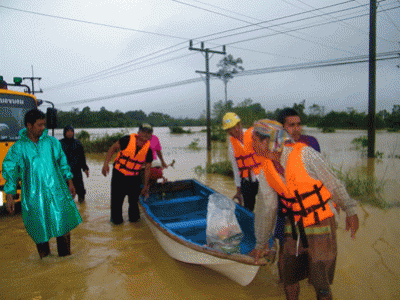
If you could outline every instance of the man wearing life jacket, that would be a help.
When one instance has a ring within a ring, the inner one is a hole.
[[[126,195],[128,195],[128,200],[129,204],[128,215],[130,222],[137,222],[140,218],[140,213],[138,205],[139,195],[148,195],[149,189],[149,183],[150,169],[153,158],[153,154],[150,148],[150,140],[152,136],[153,128],[148,124],[142,124],[139,128],[138,133],[124,136],[110,147],[107,153],[102,170],[102,174],[106,177],[109,172],[109,163],[114,153],[118,152],[114,165],[112,173],[111,186],[111,222],[117,225],[123,223],[122,210],[123,202]],[[144,186],[141,191],[142,180],[139,172],[143,166],[145,167]]]
[[[295,109],[291,108],[285,108],[278,113],[277,121],[283,125],[283,127],[289,135],[292,140],[297,143],[298,142],[303,143],[319,152],[320,152],[320,146],[316,138],[312,136],[308,135],[304,135],[302,132],[302,126],[301,119],[299,113]],[[281,245],[283,244],[284,234],[284,230],[285,216],[282,210],[282,204],[279,203],[278,208],[278,212],[276,225],[275,230],[275,236],[279,241]],[[282,247],[281,247],[279,255],[278,266],[281,275],[282,265]],[[283,174],[283,170],[278,167],[278,172]]]
[[[252,211],[254,210],[255,200],[258,190],[259,185],[257,176],[258,176],[260,170],[261,164],[251,147],[245,145],[245,141],[251,142],[251,135],[252,130],[250,127],[244,134],[241,121],[238,115],[232,112],[229,112],[224,115],[222,122],[223,130],[227,131],[230,140],[229,147],[229,157],[232,165],[235,183],[237,191],[233,198],[238,200],[241,205]],[[250,138],[244,138],[249,136]],[[252,149],[249,152],[248,149]]]
[[[269,248],[268,241],[273,234],[274,218],[270,216],[277,212],[277,201],[281,203],[287,216],[286,221],[284,242],[282,246],[283,259],[282,278],[287,299],[298,299],[300,291],[299,281],[308,277],[310,282],[314,286],[318,299],[332,299],[330,285],[333,281],[337,252],[335,214],[337,204],[346,214],[346,230],[350,230],[353,239],[358,229],[358,217],[356,213],[356,202],[350,198],[344,186],[333,174],[318,152],[302,143],[292,143],[279,122],[268,120],[255,121],[253,132],[253,147],[256,153],[265,158],[259,177],[260,183],[260,190],[255,209],[255,224],[256,246],[251,255],[255,257],[256,262],[267,253]],[[277,166],[283,168],[284,176],[280,175],[277,170]]]

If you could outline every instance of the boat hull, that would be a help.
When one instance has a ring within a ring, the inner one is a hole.
[[[243,286],[248,285],[255,277],[261,265],[267,264],[266,259],[260,259],[256,265],[253,257],[248,255],[255,246],[254,225],[254,217],[253,213],[236,204],[235,214],[243,233],[243,237],[240,243],[240,253],[229,254],[217,249],[208,246],[206,234],[208,202],[209,196],[217,192],[197,181],[192,179],[158,184],[151,189],[150,197],[139,202],[146,221],[154,236],[166,253],[176,260],[187,263],[202,265],[218,272]]]
[[[248,285],[255,277],[260,267],[259,265],[250,265],[210,255],[190,248],[177,242],[166,235],[150,222],[146,216],[145,218],[146,222],[151,230],[155,238],[166,253],[173,258],[179,261],[192,264],[197,264],[211,269],[229,278],[242,286]]]

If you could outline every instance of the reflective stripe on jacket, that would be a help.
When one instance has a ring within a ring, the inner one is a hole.
[[[278,193],[280,201],[284,207],[284,212],[286,213],[297,222],[302,221],[302,225],[305,227],[316,224],[334,215],[328,203],[331,197],[331,193],[326,188],[321,181],[312,178],[307,173],[301,158],[301,149],[307,145],[301,143],[297,143],[289,146],[293,148],[289,155],[285,172],[285,176],[286,184],[285,184],[275,168],[271,160],[267,159],[263,164],[263,168],[268,184]]]
[[[136,140],[137,134],[131,134],[129,142],[126,148],[120,151],[115,159],[115,163],[114,167],[120,172],[127,176],[134,176],[139,175],[139,171],[145,163],[147,153],[149,149],[150,145],[150,141],[147,141],[144,145],[138,152],[135,156],[136,150]]]
[[[233,137],[230,137],[230,139],[234,153],[234,154],[241,178],[245,178],[249,177],[249,171],[252,170],[257,176],[261,169],[261,162],[258,158],[251,145],[245,145],[252,142],[251,135],[249,139],[248,136],[252,134],[252,128],[250,128],[243,134],[245,135],[244,140],[245,144],[242,144],[240,141]]]

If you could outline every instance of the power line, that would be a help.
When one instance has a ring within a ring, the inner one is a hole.
[[[323,43],[314,41],[296,36],[288,33],[282,33],[289,36],[318,45],[328,48],[350,53],[352,54],[356,54],[356,53],[349,51],[341,49],[331,46],[327,45]],[[218,6],[213,5],[204,3],[203,2],[194,0],[196,2],[202,3],[202,4],[211,6],[215,8],[237,14],[245,17],[251,19],[258,21],[262,21],[259,19],[258,19],[248,16],[234,12],[230,10],[225,9]],[[253,23],[242,20],[240,21],[250,24],[255,24]],[[280,32],[279,30],[273,29],[269,29],[276,32]],[[257,26],[264,28],[266,27],[259,25],[258,25]],[[302,34],[310,36],[312,36],[308,34],[302,33]],[[345,3],[352,2],[350,1],[349,1]],[[283,27],[286,31],[287,29]],[[171,0],[173,1],[175,0]]]
[[[123,30],[132,31],[140,33],[144,33],[149,34],[165,37],[180,39],[187,41],[188,39],[184,37],[181,37],[165,34],[141,30],[118,26],[100,23],[82,20],[65,17],[58,16],[47,14],[37,12],[26,10],[14,8],[2,5],[0,5],[0,8],[3,8],[16,11],[23,12],[36,15],[59,19],[76,22],[88,24],[93,25],[106,27]]]
[[[341,22],[344,24],[349,28],[350,27],[359,31],[365,34],[365,35],[369,35],[369,33],[353,25],[349,24],[345,22]],[[388,16],[386,11],[384,11],[385,15],[389,18],[390,21],[399,32],[400,32],[400,30],[398,28],[391,19],[390,16]],[[300,0],[295,0],[311,8],[315,8],[314,7]],[[361,5],[357,0],[353,0],[357,3]],[[330,16],[330,17],[335,18],[337,17]],[[319,9],[322,11],[323,8]]]
[[[303,21],[315,18],[326,15],[328,14],[324,14],[322,15],[317,15],[309,17],[308,17],[298,20],[289,21],[284,23],[272,25],[268,27],[259,28],[250,30],[244,31],[240,33],[235,33],[221,37],[219,37],[207,40],[208,41],[210,41],[228,37],[237,36],[235,35],[245,34],[266,29],[270,29],[277,26],[285,25],[301,21]],[[364,14],[338,20],[329,22],[321,23],[317,23],[316,25],[307,27],[303,27],[303,29],[308,28],[335,23],[345,20],[352,19],[369,15],[369,13],[365,14]],[[329,13],[331,14],[341,12],[354,9],[359,8],[367,5],[362,5],[360,6],[354,7],[340,10]],[[379,38],[388,42],[389,42],[397,44],[397,42],[388,40],[383,38]],[[285,32],[290,32],[300,30],[298,29],[293,29],[295,30],[289,30]],[[249,25],[241,27],[241,29],[249,27],[251,27],[252,26]],[[386,10],[389,10],[398,8],[400,7],[396,7],[387,9]],[[277,34],[272,35],[260,36],[262,37],[266,37],[275,35]],[[224,32],[227,32],[231,30],[228,30]],[[385,10],[381,10],[380,12]],[[209,35],[207,36],[211,36],[213,35]],[[224,44],[228,45],[227,43]],[[385,1],[387,0],[382,0]],[[310,12],[312,11],[307,11]],[[305,13],[300,13],[303,14]],[[256,23],[259,24],[261,23]],[[238,29],[240,28],[235,28]]]
[[[400,30],[398,26],[397,28],[397,26],[389,15],[385,10],[384,13],[386,17],[387,17],[390,22],[396,29],[400,34]],[[355,0],[357,3],[359,2]],[[400,4],[400,1],[399,2]]]
[[[314,27],[326,25],[339,22],[343,20],[355,19],[356,18],[362,17],[369,16],[368,12],[367,14],[363,14],[355,16],[337,20],[333,21],[330,21],[325,23],[321,23],[314,25],[305,26],[300,28],[292,29],[289,31],[288,32],[296,31],[305,29],[314,28]],[[225,43],[225,45],[230,45],[245,42],[262,38],[269,37],[276,35],[278,34],[271,34],[269,35],[264,35],[256,37],[246,39],[233,42],[229,43]],[[400,8],[400,6],[395,7],[386,9],[387,10],[397,9]],[[258,30],[259,29],[255,29],[254,31]],[[278,26],[276,25],[271,25],[274,26]],[[382,9],[381,12],[383,11]]]
[[[125,68],[130,67],[125,65],[127,65],[132,63],[133,62],[155,54],[183,44],[184,42],[158,51],[152,54],[144,56],[134,60],[121,64],[105,70],[96,73],[91,75],[90,74],[88,79],[91,79],[92,75],[97,77],[101,76],[100,74],[106,73],[110,73],[112,69],[116,69],[120,67]],[[61,88],[65,86],[70,86],[74,84],[79,84],[83,80],[89,76],[84,76],[84,77],[77,79],[61,84],[49,87],[48,90],[51,90]],[[309,12],[310,11],[279,18],[277,19],[282,19],[290,17],[297,15],[304,14]],[[342,3],[326,6],[327,7],[332,7],[340,5],[344,3],[347,3],[352,1],[347,1]],[[220,34],[221,33],[215,33],[213,34],[196,38],[197,39],[201,39],[204,37]],[[36,14],[58,18],[56,17],[58,16],[54,16],[38,13]],[[270,20],[268,21],[264,21],[254,25],[258,25],[262,23],[275,21],[274,20]],[[98,25],[102,25],[106,26],[108,25],[100,24]],[[253,50],[247,49],[248,51],[252,51]],[[272,52],[268,54],[273,55]],[[233,30],[228,30],[231,31],[236,29],[231,29]],[[181,50],[179,49],[174,52]],[[274,54],[277,56],[280,56],[278,55]],[[240,29],[244,27],[239,28]],[[25,11],[28,12],[30,11]],[[245,48],[240,48],[243,49]]]
[[[53,89],[56,88],[61,88],[70,87],[72,84],[77,85],[87,83],[87,81],[95,81],[98,79],[105,79],[103,78],[105,74],[110,73],[112,68],[108,69],[109,70],[99,72],[86,79],[85,78],[76,80],[63,84],[58,85],[53,87]],[[310,18],[302,18],[304,19],[287,22],[290,23],[302,21]],[[122,72],[122,73],[117,70],[115,75],[119,75],[127,72]],[[216,38],[207,40],[206,41],[218,39],[223,38],[224,37],[220,37]],[[180,50],[179,48],[177,51],[171,51],[170,53],[176,52]],[[271,25],[270,27],[264,27],[262,28],[270,29]],[[159,57],[152,58],[148,60],[150,60],[158,58]],[[131,66],[125,66],[122,68],[126,68]],[[277,24],[279,25],[272,25],[275,26],[279,26],[282,24]],[[290,32],[293,30],[289,30],[286,32]],[[232,34],[232,36],[237,35],[237,34]],[[135,64],[142,63],[143,62],[139,62]],[[105,77],[109,79],[110,76]],[[279,34],[283,32],[281,32],[276,33]],[[212,34],[214,35],[218,35],[218,33],[216,34]],[[166,50],[164,49],[159,52]],[[143,56],[139,59],[144,58]],[[265,21],[264,21],[260,23],[264,23]],[[270,22],[271,21],[266,21],[266,22]],[[238,33],[238,34],[242,34],[243,33]],[[185,48],[180,48],[183,49],[187,49]],[[250,32],[253,31],[252,29]],[[97,79],[93,78],[96,77]],[[155,64],[150,65],[151,66]],[[278,18],[281,19],[283,18]]]
[[[345,22],[341,22],[341,23],[346,25],[348,28],[350,27],[359,31],[366,35],[368,35],[368,32],[365,31],[358,28],[358,27],[348,24]],[[300,0],[295,0],[311,8],[316,8]],[[297,6],[296,7],[303,10],[306,10],[302,8]],[[285,2],[291,4],[288,1],[282,0]],[[337,17],[331,16],[329,17],[334,18],[336,18]],[[317,10],[322,11],[323,8]],[[361,4],[357,2],[358,4],[363,5]],[[293,5],[292,3],[291,5]]]
[[[71,87],[71,85],[85,83],[89,81],[95,81],[104,78],[99,78],[107,74],[107,78],[147,67],[145,66],[131,70],[121,72],[121,70],[128,68],[132,66],[132,62],[154,55],[155,53],[159,53],[177,46],[184,43],[181,43],[176,45],[163,49],[153,53],[131,61],[96,73],[89,76],[74,80],[67,83],[62,84],[51,87],[48,89],[54,89],[69,86],[67,87]],[[172,51],[171,51],[162,55],[148,59],[147,60],[135,63],[135,65],[154,59],[161,57],[161,56],[176,52],[186,48],[187,47]],[[285,32],[281,32],[277,33],[277,34],[281,34],[296,31],[302,29],[309,28],[311,27],[304,27],[299,29],[293,30],[289,30]],[[283,24],[302,21],[310,18],[304,18],[300,20],[292,21]],[[247,26],[241,27],[234,29],[228,30],[231,31],[239,29],[246,27],[253,26],[252,24]],[[325,25],[333,22],[327,22],[329,23],[318,24],[312,27],[318,26]],[[170,59],[161,62],[149,65],[148,66],[156,65],[170,60]],[[235,47],[243,50],[256,51],[256,50]],[[311,12],[306,10],[306,12],[294,14],[295,15],[299,15]],[[282,17],[276,19],[282,19],[291,17],[294,15]],[[259,38],[266,37],[276,35],[274,34],[260,37],[256,37]],[[218,35],[222,33],[215,33],[207,36]],[[268,20],[268,21],[259,22],[262,23],[275,21],[273,20]],[[174,59],[185,57],[186,55],[181,56],[173,58]],[[232,42],[231,44],[235,44],[243,41]],[[339,5],[338,4],[328,6],[326,7],[331,7]],[[114,75],[110,72],[119,72]],[[267,28],[268,30],[271,26],[269,27],[264,27],[263,29]],[[277,25],[272,25],[275,26],[281,26],[282,24]],[[219,37],[218,40],[225,37]],[[114,69],[119,69],[115,71],[111,71]],[[216,39],[211,39],[207,41],[215,40]],[[343,2],[344,3],[351,2],[349,1]],[[271,55],[273,53],[266,53]],[[243,34],[242,32],[237,34]],[[336,13],[336,11],[331,13]],[[327,15],[326,13],[322,15]],[[85,80],[85,82],[80,82]]]
[[[326,67],[342,65],[363,63],[368,61],[368,55],[344,58],[322,61],[312,62],[294,65],[290,65],[249,70],[237,73],[236,76],[246,76],[263,74],[277,72],[293,71],[297,70],[306,69]],[[202,81],[202,78],[193,78],[190,79],[173,83],[160,85],[152,87],[121,93],[106,96],[98,97],[75,101],[66,102],[58,104],[58,106],[66,106],[84,104],[108,99],[121,97],[168,88],[189,84]],[[400,52],[393,51],[391,52],[379,53],[376,60],[378,61],[395,59],[399,59]],[[216,78],[211,77],[212,80]]]
[[[169,59],[149,65],[137,68],[133,70],[129,70],[122,72],[110,74],[108,76],[104,77],[103,78],[104,74],[101,74],[97,76],[102,76],[102,78],[92,78],[92,77],[85,79],[80,82],[75,83],[75,85],[78,85],[86,83],[104,79],[114,76],[120,75],[140,69],[156,65],[173,60],[189,56],[190,54],[186,55],[184,55]],[[316,24],[299,28],[289,30],[286,32],[290,32],[310,28],[333,23],[339,22],[343,19],[338,20],[326,22],[321,24],[321,23]],[[226,45],[230,45],[261,38],[269,37],[280,34],[281,33],[274,33],[276,34],[265,35],[240,41],[229,43]],[[348,18],[345,20],[360,17],[368,15],[369,14],[363,14],[365,15],[360,15]],[[291,21],[287,22],[290,23],[304,20],[303,18],[302,20]],[[151,60],[157,58],[159,57],[155,57],[147,60]],[[187,47],[179,49],[179,50],[183,49],[187,49],[185,48]],[[278,25],[271,25],[274,26],[280,26]],[[63,86],[66,87],[70,87],[71,85],[69,86]],[[172,53],[176,51],[174,51],[169,52]],[[142,63],[144,62],[140,62],[138,63]],[[394,7],[397,8],[399,7]],[[390,8],[393,9],[395,8]],[[213,40],[215,39],[210,39]]]
[[[264,21],[263,21],[249,25],[234,28],[218,32],[218,33],[209,34],[198,38],[198,39],[207,38],[213,36],[243,29],[267,23],[269,23],[298,16],[310,13],[316,11],[316,8],[315,10],[305,11],[306,12],[297,13],[277,18]],[[302,19],[279,24],[273,26],[278,26],[285,25],[289,23],[305,20],[316,17],[318,16],[313,16],[315,17],[309,17]],[[344,4],[352,1],[354,0],[352,0],[328,6],[324,7],[326,8],[330,8]],[[253,30],[255,31],[264,29],[268,29],[270,27],[262,27],[264,28],[260,28]],[[246,31],[245,33],[250,32],[252,31]],[[226,36],[223,37],[229,37],[230,35]],[[240,34],[244,33],[243,32],[242,33],[238,33]]]
[[[132,66],[133,65],[124,65],[128,63],[126,63],[98,72],[94,74],[90,75],[90,77],[86,76],[79,79],[76,79],[66,83],[59,84],[47,89],[48,90],[61,89],[69,87],[83,84],[96,81],[123,74],[133,71],[156,65],[177,59],[189,56],[192,54],[187,54],[180,56],[176,57],[159,62],[144,66],[136,68],[132,70],[121,71],[123,70]],[[183,47],[183,48],[159,55],[155,57],[149,58],[146,60],[140,61],[135,64],[140,64],[145,62],[151,60],[185,49],[186,51],[187,47]],[[143,59],[148,56],[154,55],[155,53],[143,56],[135,60]],[[163,49],[156,52],[161,52],[167,49]],[[115,70],[111,70],[119,67],[121,68]],[[132,63],[133,61],[129,62]]]
[[[262,68],[260,69],[255,69],[236,73],[235,76],[243,76],[256,75],[268,73],[278,72],[291,71],[305,69],[325,67],[341,65],[353,64],[357,63],[368,62],[369,55],[361,55],[361,56],[333,59],[329,60],[319,61],[297,64],[283,66]],[[376,55],[377,59],[375,60],[384,60],[399,59],[400,51],[392,51],[388,52],[380,53]]]
[[[204,79],[200,78],[194,78],[186,80],[167,84],[165,84],[148,88],[145,88],[128,92],[121,93],[100,97],[98,97],[87,99],[62,103],[59,104],[59,106],[73,105],[78,104],[83,104],[91,102],[99,101],[114,98],[127,96],[140,93],[148,92],[156,90],[162,89],[184,85],[202,81]]]
[[[288,22],[268,26],[268,27],[253,29],[241,32],[242,33],[235,33],[228,35],[224,36],[224,38],[228,37],[237,36],[235,35],[245,34],[266,29],[270,29],[278,26],[290,24],[302,21],[304,21],[317,18],[323,16],[327,15],[328,14],[324,14],[320,15],[316,15],[296,20],[286,21]],[[366,5],[360,5],[362,6],[353,7],[339,10],[329,13],[331,14],[338,13],[359,8]],[[330,22],[322,23],[323,25],[333,23],[337,23],[338,21],[332,21]],[[208,41],[218,39],[220,38],[213,38]],[[250,26],[245,26],[241,28],[249,27]],[[359,16],[363,16],[365,15],[361,15]],[[297,30],[292,30],[295,31]]]

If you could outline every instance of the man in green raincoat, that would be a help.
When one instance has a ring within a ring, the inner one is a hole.
[[[31,110],[25,114],[25,128],[19,132],[21,139],[10,148],[3,162],[3,175],[6,181],[4,188],[6,194],[7,210],[12,214],[16,208],[13,197],[17,192],[17,184],[21,179],[21,203],[23,222],[28,233],[36,244],[41,259],[50,254],[49,241],[50,237],[57,237],[57,247],[59,256],[70,255],[70,231],[79,225],[82,221],[81,217],[72,198],[75,194],[75,189],[72,182],[72,174],[65,155],[59,141],[53,137],[49,136],[45,127],[46,123],[45,114],[38,110]]]

